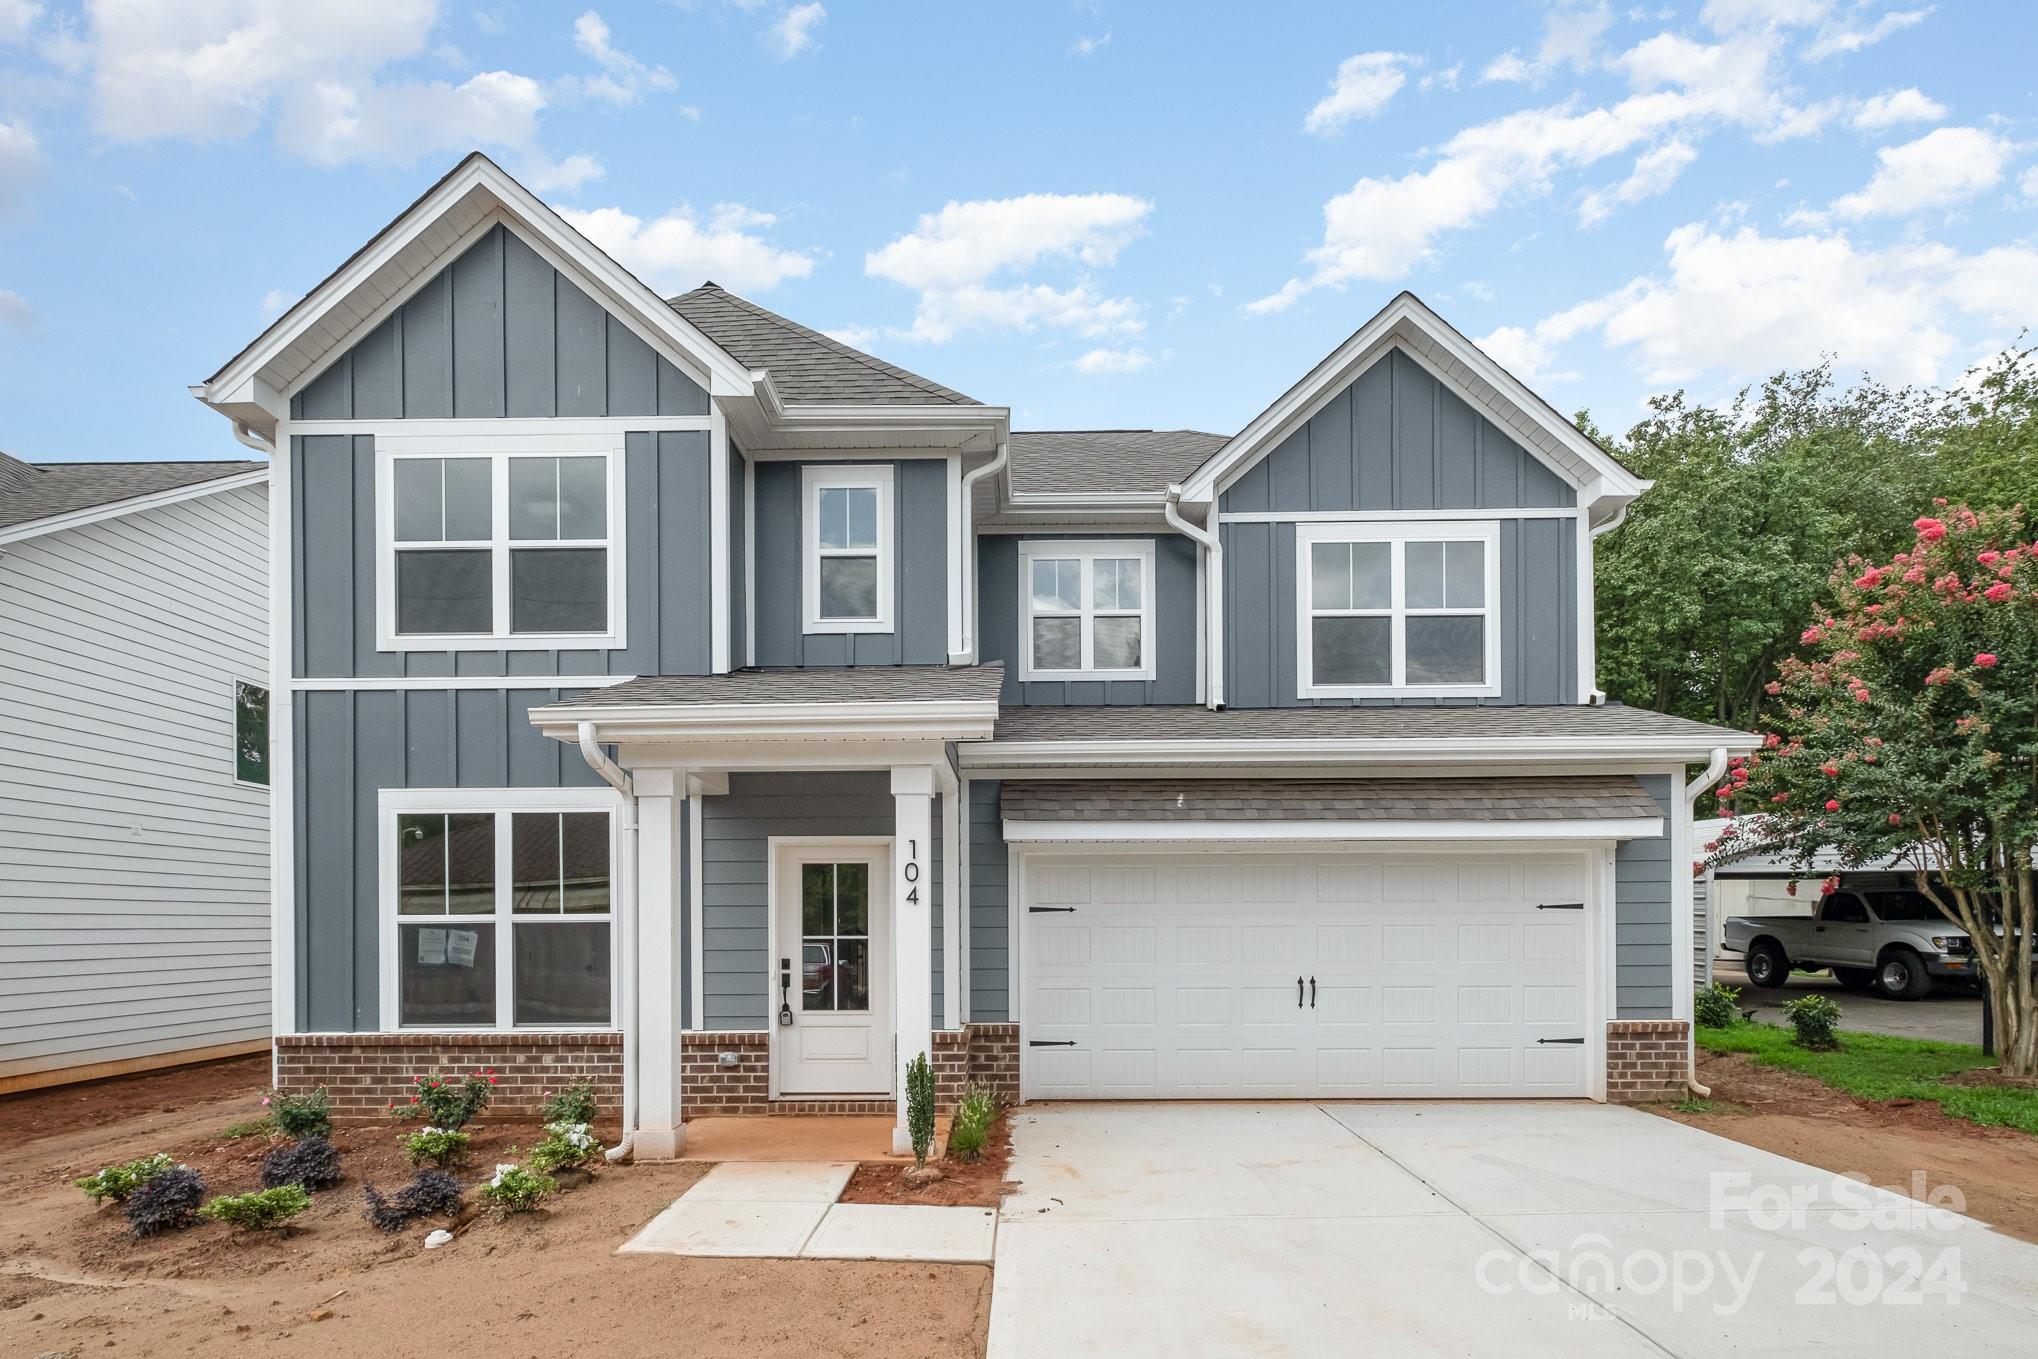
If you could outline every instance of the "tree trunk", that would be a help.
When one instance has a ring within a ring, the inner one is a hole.
[[[1973,957],[1988,981],[1988,1000],[1994,1021],[1998,1067],[2005,1076],[2038,1077],[2038,989],[2034,989],[2031,956],[2032,939],[2030,873],[2026,869],[2019,882],[2003,886],[1997,914],[2003,925],[1998,935],[1985,908],[1985,891],[1933,883],[1922,869],[1913,875],[1919,890],[1969,936]],[[1943,841],[1939,847],[1939,863],[1949,863]]]

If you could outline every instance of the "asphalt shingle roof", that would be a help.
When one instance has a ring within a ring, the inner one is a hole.
[[[791,404],[980,405],[976,400],[805,327],[709,282],[667,301],[682,316],[746,367],[767,370],[783,399]]]
[[[647,676],[561,700],[551,708],[606,708],[620,706],[678,706],[799,702],[816,704],[936,701],[997,701],[1003,680],[1003,665],[992,663],[970,667],[951,667],[942,665],[824,668],[758,668],[738,670],[725,675]]]
[[[1035,822],[1460,821],[1620,820],[1661,817],[1662,811],[1631,775],[1560,777],[1493,777],[1309,780],[1130,780],[1006,781],[1000,798],[1003,817]]]
[[[112,504],[199,483],[263,469],[266,463],[253,461],[224,461],[28,463],[0,452],[0,528],[10,528],[38,520]]]
[[[1013,432],[1010,439],[1012,485],[1018,493],[1161,492],[1170,484],[1181,481],[1229,441],[1229,436],[1182,429],[1178,430],[1085,430]]]
[[[1702,737],[1738,745],[1754,741],[1745,733],[1617,704],[1530,706],[1373,706],[1211,710],[1198,706],[1100,707],[1004,707],[994,733],[996,741],[1336,739],[1421,739],[1473,741],[1513,737]]]

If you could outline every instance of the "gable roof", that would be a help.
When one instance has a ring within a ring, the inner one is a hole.
[[[181,461],[29,463],[0,452],[0,528],[10,539],[31,536],[18,530],[44,521],[117,506],[186,488],[221,489],[206,485],[224,479],[266,475],[267,464],[257,461]]]
[[[668,300],[671,307],[746,367],[768,371],[783,400],[790,404],[981,405],[978,401],[788,319],[711,282]]]
[[[1610,522],[1651,483],[1635,476],[1607,451],[1409,291],[1401,292],[1230,440],[1184,482],[1184,500],[1209,503],[1228,480],[1271,451],[1318,408],[1394,348],[1401,349],[1581,492],[1579,501],[1592,507],[1594,523]]]

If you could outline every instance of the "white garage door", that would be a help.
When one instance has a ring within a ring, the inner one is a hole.
[[[1027,857],[1022,876],[1022,1077],[1027,1098],[1542,1097],[1590,1094],[1588,1017],[1593,1013],[1592,907],[1584,855],[1270,857],[1234,855]]]

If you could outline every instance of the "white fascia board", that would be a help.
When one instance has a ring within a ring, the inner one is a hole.
[[[530,710],[530,720],[544,734],[563,741],[576,741],[579,723],[594,722],[599,741],[717,742],[900,739],[975,742],[989,738],[999,710],[995,701],[935,701],[927,702],[818,703],[814,702],[537,707]]]
[[[1429,739],[1335,739],[1032,741],[991,741],[962,748],[959,761],[966,768],[1057,767],[1075,765],[1108,765],[1146,767],[1252,766],[1463,765],[1599,765],[1653,761],[1705,762],[1716,747],[1747,753],[1760,748],[1761,738],[1745,733],[1733,737],[1589,738],[1530,737],[1448,742]]]
[[[0,530],[0,546],[212,495],[267,483],[271,472],[266,467],[213,479],[16,524]]]
[[[1275,821],[1066,822],[1004,819],[1002,834],[1007,843],[1150,843],[1236,841],[1422,842],[1427,841],[1611,841],[1654,838],[1662,834],[1663,818],[1528,821],[1486,820],[1446,821]]]
[[[1605,451],[1411,293],[1401,293],[1214,454],[1184,482],[1183,500],[1198,503],[1212,502],[1225,479],[1271,449],[1318,406],[1378,358],[1398,336],[1419,339],[1495,391],[1514,409],[1496,421],[1504,429],[1524,423],[1538,430],[1589,469],[1593,476],[1584,478],[1553,466],[1566,481],[1582,489],[1596,477],[1608,495],[1634,498],[1648,485],[1619,466]],[[1410,344],[1410,354],[1435,374],[1436,358]],[[1490,410],[1495,403],[1480,398],[1475,404]],[[1438,374],[1452,386],[1462,388],[1464,383]]]

